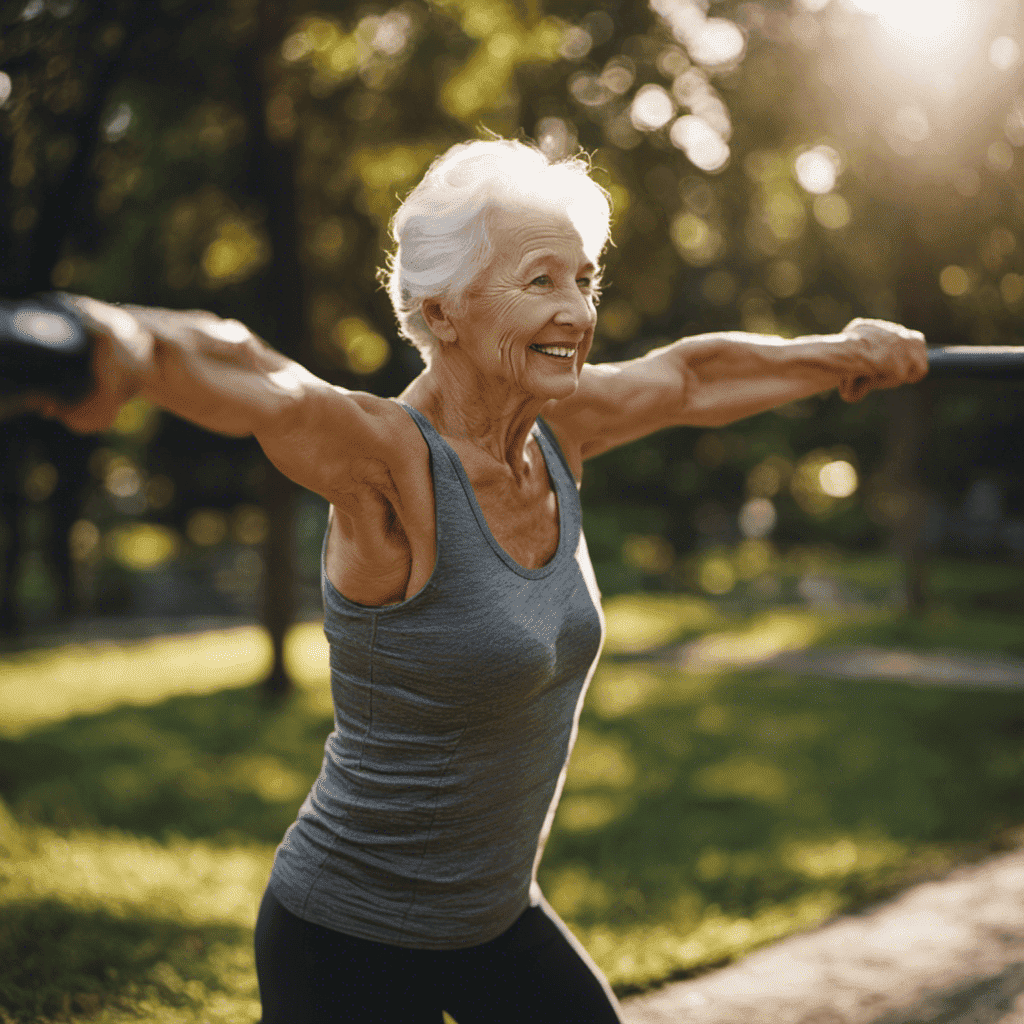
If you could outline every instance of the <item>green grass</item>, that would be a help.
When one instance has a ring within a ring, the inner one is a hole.
[[[762,670],[691,673],[621,657],[710,630],[731,630],[730,643],[762,642],[780,647],[849,642],[979,649],[1014,655],[1024,650],[1024,626],[987,610],[947,604],[920,620],[873,608],[838,615],[798,608],[756,615],[694,597],[636,595],[608,601],[609,653],[593,680],[565,793],[541,869],[541,886],[622,993],[703,970],[778,938],[882,898],[906,884],[1015,841],[1024,820],[1024,693],[827,681]],[[0,667],[0,1022],[76,1020],[244,1024],[259,1019],[250,932],[275,846],[318,770],[331,716],[323,635],[308,625],[293,632],[289,656],[301,686],[284,708],[268,707],[255,684],[266,663],[266,645],[255,629],[117,646],[85,646],[6,655]]]

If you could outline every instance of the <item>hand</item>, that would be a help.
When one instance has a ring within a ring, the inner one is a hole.
[[[141,327],[132,315],[119,307],[85,297],[67,295],[67,299],[81,317],[93,340],[91,371],[94,383],[93,389],[85,399],[73,404],[65,403],[48,396],[38,394],[26,396],[25,407],[49,418],[57,419],[76,433],[89,433],[103,431],[113,423],[121,406],[138,392],[155,372],[153,357],[153,339],[150,333]]]
[[[844,370],[839,387],[840,396],[847,402],[857,402],[872,390],[890,388],[918,381],[928,372],[928,362],[924,334],[884,320],[857,318],[850,322],[843,331],[844,343],[850,351],[849,371]]]

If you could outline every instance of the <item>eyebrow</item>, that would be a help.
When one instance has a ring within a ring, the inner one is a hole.
[[[550,250],[545,250],[526,257],[520,264],[517,273],[525,273],[535,266],[548,260],[553,260],[557,263],[564,264],[565,261],[556,253]],[[597,269],[593,263],[588,260],[579,268],[580,272],[591,273],[595,273]]]

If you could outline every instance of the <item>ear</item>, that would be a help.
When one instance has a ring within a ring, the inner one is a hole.
[[[422,315],[432,333],[445,345],[452,344],[457,341],[457,332],[445,304],[440,299],[429,299],[422,302],[421,309]]]

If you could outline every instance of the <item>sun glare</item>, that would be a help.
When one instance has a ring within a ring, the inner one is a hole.
[[[897,40],[911,48],[926,50],[951,43],[960,36],[971,19],[971,6],[968,0],[847,0],[850,6],[876,17]]]

